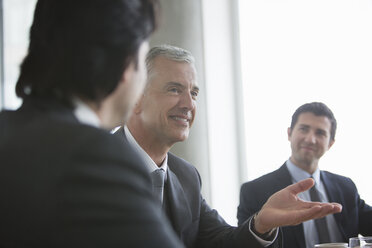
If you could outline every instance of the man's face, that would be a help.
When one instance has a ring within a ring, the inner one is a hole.
[[[160,56],[154,59],[151,75],[149,75],[149,80],[148,85],[145,90],[144,95],[135,111],[140,117],[142,123],[147,132],[152,135],[154,139],[163,144],[170,146],[176,142],[183,141],[189,136],[189,130],[193,123],[195,117],[196,107],[196,100],[199,89],[196,84],[196,72],[194,66],[188,63],[173,61],[164,57]]]
[[[330,137],[331,123],[329,119],[325,116],[317,116],[310,112],[306,112],[299,115],[297,122],[292,130],[291,128],[288,128],[288,139],[291,144],[292,154],[291,159],[293,163],[304,169],[312,167],[310,166],[318,165],[318,161],[323,155],[333,144],[334,140],[330,141]]]

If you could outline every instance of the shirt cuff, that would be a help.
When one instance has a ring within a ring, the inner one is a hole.
[[[279,231],[279,228],[275,228],[274,233],[275,231],[275,235],[271,235],[269,236],[274,238],[271,240],[265,240],[260,237],[256,234],[255,233],[252,229],[252,221],[254,217],[255,216],[252,216],[249,221],[249,230],[260,244],[265,247],[267,247],[272,244],[277,239]]]

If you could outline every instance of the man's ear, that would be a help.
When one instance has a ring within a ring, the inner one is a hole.
[[[144,92],[140,97],[135,104],[135,105],[133,109],[133,114],[140,114],[142,110],[142,105],[144,96]]]
[[[289,126],[287,129],[288,140],[290,141],[290,139],[292,132],[292,130]]]
[[[335,140],[331,140],[328,147],[328,150],[332,147],[335,142]]]

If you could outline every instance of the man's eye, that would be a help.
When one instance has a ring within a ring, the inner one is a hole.
[[[196,98],[198,96],[198,92],[196,91],[191,91],[191,94],[193,98]]]
[[[326,133],[324,132],[318,132],[317,134],[320,136],[326,136]]]
[[[169,91],[173,93],[179,93],[180,91],[176,88],[170,88]]]

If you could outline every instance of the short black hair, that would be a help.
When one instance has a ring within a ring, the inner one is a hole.
[[[30,32],[30,42],[28,52],[21,66],[21,71],[16,87],[16,92],[19,97],[23,98],[29,95],[39,97],[49,97],[58,98],[71,106],[71,96],[76,96],[99,103],[105,97],[114,91],[120,80],[124,71],[131,62],[137,62],[138,51],[140,46],[156,28],[158,4],[158,0],[39,0],[36,6],[33,23]]]
[[[307,103],[302,105],[298,108],[296,110],[292,116],[292,119],[290,129],[291,127],[292,131],[297,122],[300,114],[309,112],[312,113],[317,116],[324,116],[328,118],[330,120],[331,124],[330,136],[330,140],[335,140],[335,136],[337,127],[337,122],[332,111],[325,104],[321,102],[310,102],[312,103]]]

